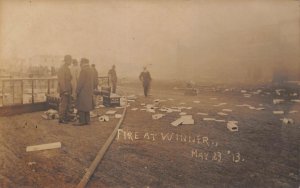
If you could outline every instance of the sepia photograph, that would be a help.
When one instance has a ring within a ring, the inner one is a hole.
[[[270,188],[300,188],[300,0],[0,0],[0,188]]]

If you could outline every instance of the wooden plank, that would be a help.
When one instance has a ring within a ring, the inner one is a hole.
[[[54,143],[44,144],[40,145],[28,146],[26,148],[26,152],[36,151],[43,150],[52,149],[61,148],[61,142],[56,142]]]

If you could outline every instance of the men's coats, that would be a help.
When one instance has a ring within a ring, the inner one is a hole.
[[[77,96],[76,107],[78,111],[88,112],[88,111],[92,110],[94,105],[93,98],[94,81],[93,70],[87,65],[86,65],[82,67],[79,77],[76,90]]]
[[[69,67],[65,64],[63,65],[62,65],[58,71],[58,86],[57,90],[59,94],[64,94],[62,93],[68,92],[70,95],[72,91],[72,87],[71,82],[72,78],[71,73]]]

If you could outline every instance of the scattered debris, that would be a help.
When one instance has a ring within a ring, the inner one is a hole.
[[[209,114],[207,113],[202,113],[200,112],[196,114],[199,114],[197,115],[207,116]]]
[[[244,94],[245,99],[246,98],[249,98],[253,95],[249,94]]]
[[[115,118],[119,119],[122,118],[122,114],[115,114]]]
[[[279,115],[284,114],[284,111],[273,111],[273,114]]]
[[[241,90],[241,93],[247,93],[247,91],[245,90]]]
[[[215,121],[217,119],[213,118],[203,118],[204,121]]]
[[[90,118],[93,118],[98,116],[96,113],[92,112],[90,112]]]
[[[138,110],[138,108],[133,108],[130,110],[134,111]]]
[[[28,166],[36,165],[38,163],[34,162],[28,162],[28,164],[27,162]]]
[[[129,95],[128,97],[127,95],[127,100],[132,100],[134,101],[138,98],[134,95]]]
[[[227,116],[228,114],[221,112],[216,113],[221,116]]]
[[[109,120],[109,116],[105,115],[101,116],[97,119],[101,122],[108,122]]]
[[[61,142],[56,142],[54,143],[44,144],[40,145],[28,146],[26,148],[26,152],[36,151],[43,150],[52,149],[61,148]]]
[[[289,114],[299,113],[298,112],[297,110],[293,110],[288,112],[290,113]]]
[[[179,124],[186,125],[190,125],[194,124],[194,118],[193,120],[192,115],[186,115],[182,116],[178,119],[171,123],[171,125],[176,126],[181,125]]]
[[[193,103],[199,104],[201,102],[199,101],[193,101]]]
[[[164,114],[154,114],[153,116],[152,114],[152,119],[156,120],[161,118],[165,116]]]
[[[146,104],[145,103],[141,103],[141,106],[145,106]]]
[[[176,126],[177,126],[183,123],[184,120],[181,118],[180,118],[176,120],[171,123],[171,125]]]
[[[234,110],[228,109],[222,109],[222,111],[227,112],[232,112]]]
[[[285,118],[281,119],[283,123],[283,124],[287,125],[288,124],[294,124],[294,123],[293,119],[288,118]]]
[[[294,102],[299,103],[300,103],[300,100],[298,99],[294,99],[290,101]]]
[[[116,111],[110,110],[105,113],[108,115],[113,115],[117,112]]]
[[[228,104],[226,103],[220,103],[216,105],[212,105],[216,107],[222,106]]]
[[[238,129],[237,123],[239,122],[235,121],[228,121],[227,126],[227,127],[231,132],[235,132],[239,130]]]
[[[44,113],[42,116],[43,118],[47,120],[58,119],[59,117],[58,111],[51,109],[45,112]]]
[[[217,122],[227,122],[224,120],[214,120]]]
[[[273,99],[273,104],[279,104],[285,101],[284,99]]]

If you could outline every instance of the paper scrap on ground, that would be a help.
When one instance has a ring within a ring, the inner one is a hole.
[[[228,103],[220,103],[216,105],[212,105],[216,107],[227,105],[226,104]]]
[[[298,113],[298,111],[297,110],[293,110],[288,112],[291,114]]]
[[[116,111],[110,110],[105,113],[108,115],[113,115],[117,112]]]
[[[52,149],[61,148],[61,142],[56,142],[54,143],[44,144],[40,145],[28,146],[26,148],[26,152],[36,151],[43,150]]]
[[[199,104],[201,102],[199,101],[193,101],[193,103]]]
[[[231,132],[235,132],[238,131],[238,125],[237,127],[238,122],[236,121],[228,121],[227,126],[227,127]]]
[[[199,112],[197,113],[198,115],[207,116],[208,114],[209,113],[204,113]]]
[[[101,122],[108,122],[109,121],[109,117],[105,115],[101,116],[97,119]]]
[[[284,114],[284,111],[273,111],[273,114],[280,115],[280,114]]]
[[[232,112],[234,110],[228,109],[222,109],[222,111],[227,112]]]
[[[284,99],[273,99],[273,104],[279,104],[285,101]]]
[[[228,114],[221,112],[216,113],[221,116],[227,116]]]
[[[217,119],[213,118],[203,118],[204,121],[215,121]]]
[[[285,118],[281,119],[284,125],[285,123],[286,125],[289,124],[294,124],[294,120],[289,118]]]
[[[138,110],[138,108],[133,108],[130,110],[134,111]]]
[[[115,118],[120,119],[118,118],[122,118],[122,114],[115,114]]]
[[[154,114],[153,116],[152,114],[152,119],[156,120],[161,118],[165,116],[164,114]]]

